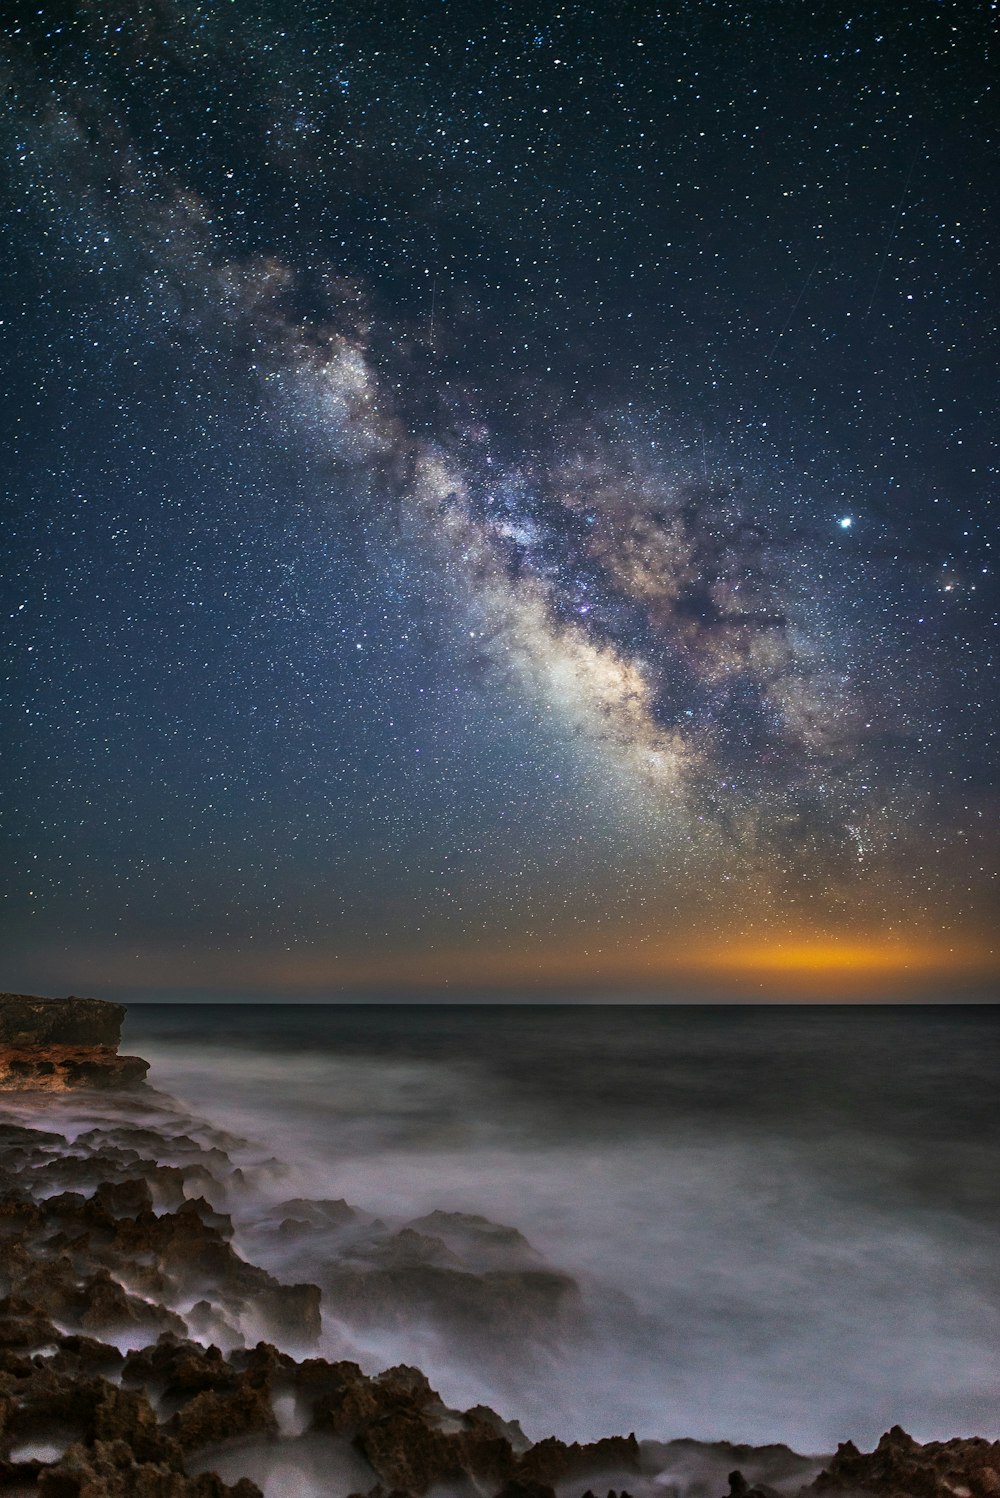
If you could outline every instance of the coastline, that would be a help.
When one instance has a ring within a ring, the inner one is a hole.
[[[246,1255],[243,1220],[254,1197],[253,1170],[274,1177],[279,1161],[234,1162],[246,1143],[191,1116],[147,1081],[104,1092],[77,1081],[61,1093],[10,1090],[0,1097],[0,1274],[0,1407],[3,1417],[0,1480],[6,1490],[47,1497],[252,1498],[255,1493],[422,1495],[432,1488],[517,1498],[583,1498],[587,1491],[625,1490],[635,1498],[736,1494],[872,1493],[995,1498],[1000,1491],[1000,1443],[967,1439],[918,1445],[896,1427],[868,1455],[845,1443],[833,1457],[799,1456],[787,1447],[638,1439],[622,1432],[582,1446],[552,1437],[529,1443],[518,1426],[482,1405],[448,1410],[418,1369],[404,1366],[367,1374],[354,1361],[314,1356],[325,1309],[348,1288],[284,1282]],[[276,1229],[291,1239],[351,1210],[345,1203],[286,1201]],[[526,1260],[515,1294],[548,1273]],[[449,1290],[468,1277],[461,1265],[450,1272]],[[439,1231],[455,1230],[442,1213]]]

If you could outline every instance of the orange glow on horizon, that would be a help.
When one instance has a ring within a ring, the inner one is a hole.
[[[894,989],[936,980],[985,981],[998,975],[997,954],[984,943],[968,940],[934,943],[903,938],[872,939],[792,938],[736,944],[705,954],[704,970],[746,979],[762,978],[783,984],[802,983],[823,990],[840,984],[852,988],[868,985]]]
[[[52,958],[51,981],[57,986],[128,989],[237,991],[252,994],[333,998],[383,989],[413,990],[431,998],[436,988],[453,997],[460,989],[537,991],[540,998],[555,991],[635,989],[653,997],[657,988],[694,999],[731,994],[743,998],[903,997],[940,982],[946,1000],[953,990],[998,983],[1000,968],[996,951],[984,942],[966,938],[933,942],[899,937],[793,936],[719,942],[693,933],[684,939],[655,945],[604,937],[539,947],[429,948],[416,952],[255,951],[247,946],[236,952],[151,950],[75,951]]]

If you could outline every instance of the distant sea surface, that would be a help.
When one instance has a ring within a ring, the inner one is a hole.
[[[292,1171],[286,1195],[340,1198],[396,1224],[437,1209],[475,1213],[519,1229],[552,1266],[573,1275],[582,1289],[592,1328],[586,1354],[554,1345],[528,1369],[503,1378],[455,1358],[433,1328],[386,1327],[359,1348],[368,1365],[414,1361],[454,1403],[484,1401],[521,1421],[530,1434],[585,1438],[633,1430],[643,1437],[785,1441],[804,1451],[827,1451],[846,1436],[868,1443],[895,1422],[922,1440],[959,1434],[1000,1435],[1000,1012],[970,1007],[335,1006],[271,1005],[132,1006],[124,1045],[152,1061],[151,1082],[201,1115],[258,1143]]]

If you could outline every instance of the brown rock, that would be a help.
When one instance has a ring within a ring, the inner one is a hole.
[[[268,1382],[258,1386],[245,1379],[232,1393],[220,1393],[214,1390],[207,1390],[194,1396],[170,1421],[170,1428],[183,1450],[188,1451],[240,1436],[251,1435],[275,1436],[279,1428],[271,1404]]]
[[[47,1045],[118,1047],[125,1006],[89,998],[49,999],[31,995],[0,993],[0,1045],[17,1047]]]
[[[366,1425],[354,1442],[366,1457],[380,1478],[395,1488],[418,1494],[424,1493],[433,1483],[457,1480],[465,1474],[464,1452],[459,1437],[445,1434],[423,1422],[416,1412],[400,1409]]]
[[[58,1333],[47,1317],[36,1307],[22,1297],[7,1296],[0,1301],[0,1345],[10,1348],[31,1348],[52,1343],[57,1340]]]
[[[8,1045],[0,1047],[0,1090],[10,1091],[21,1090],[60,1092],[75,1088],[126,1089],[134,1087],[143,1081],[150,1064],[135,1056],[119,1056],[112,1047],[56,1044],[16,1047]]]
[[[92,1199],[94,1206],[101,1209],[110,1216],[136,1216],[140,1211],[153,1209],[153,1198],[148,1183],[142,1178],[127,1177],[119,1181],[107,1180],[99,1185]]]
[[[304,1283],[292,1285],[277,1284],[263,1288],[254,1297],[253,1305],[273,1331],[301,1344],[316,1344],[321,1333],[321,1294],[318,1286]]]
[[[58,1463],[43,1470],[38,1479],[38,1498],[263,1498],[260,1489],[247,1478],[228,1486],[216,1474],[208,1473],[192,1478],[161,1463],[136,1462],[127,1442],[116,1440],[98,1443],[89,1449],[80,1444],[71,1445]]]
[[[522,1479],[550,1484],[565,1478],[578,1476],[604,1469],[639,1471],[640,1455],[639,1443],[633,1433],[627,1437],[609,1437],[587,1444],[567,1444],[553,1437],[538,1442],[519,1458],[517,1476]]]
[[[992,1443],[981,1438],[958,1439],[921,1445],[898,1426],[885,1433],[872,1453],[862,1453],[850,1442],[842,1444],[829,1464],[806,1492],[828,1495],[836,1493],[873,1493],[885,1498],[957,1498],[995,1498],[1000,1489],[1000,1442]]]
[[[50,1000],[29,995],[0,994],[0,1090],[62,1091],[80,1087],[111,1089],[131,1088],[143,1081],[149,1065],[139,1057],[119,1056],[117,1050],[125,1007],[93,999]]]
[[[228,1391],[237,1387],[237,1375],[216,1346],[205,1348],[198,1344],[171,1334],[163,1334],[155,1345],[130,1353],[125,1357],[122,1372],[124,1382],[145,1384],[161,1388],[168,1395],[190,1396],[209,1390]]]

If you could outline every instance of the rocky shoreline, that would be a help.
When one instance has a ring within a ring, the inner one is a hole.
[[[4,993],[0,995],[0,1091],[34,1091],[61,1092],[78,1087],[118,1089],[139,1085],[150,1068],[142,1058],[117,1054],[126,1007],[95,999],[71,997],[61,1000],[42,999],[32,995]]]
[[[6,1070],[0,1106],[0,1491],[53,1498],[244,1498],[299,1493],[405,1498],[446,1490],[460,1498],[588,1498],[595,1492],[642,1498],[709,1498],[865,1494],[919,1498],[1000,1498],[1000,1444],[971,1438],[920,1445],[896,1427],[868,1454],[846,1443],[832,1457],[801,1457],[786,1447],[646,1441],[618,1434],[586,1445],[526,1438],[518,1425],[483,1405],[450,1410],[416,1367],[400,1366],[372,1375],[352,1360],[315,1356],[325,1313],[379,1319],[399,1287],[444,1301],[461,1293],[494,1340],[515,1305],[535,1295],[534,1321],[554,1325],[572,1302],[572,1281],[536,1261],[515,1229],[441,1212],[393,1234],[341,1202],[282,1200],[264,1226],[291,1246],[312,1232],[354,1245],[332,1262],[322,1284],[286,1282],[251,1260],[245,1208],[251,1186],[238,1140],[190,1118],[145,1082],[146,1062],[116,1056],[122,1006],[0,995],[0,1046],[34,1062],[25,1072]],[[83,1053],[72,1068],[58,1061],[59,1051]]]

